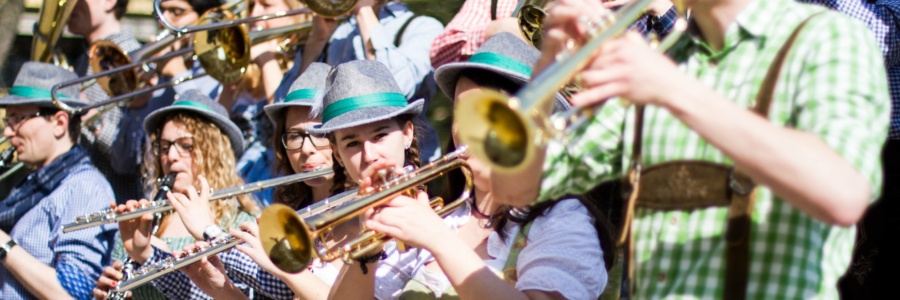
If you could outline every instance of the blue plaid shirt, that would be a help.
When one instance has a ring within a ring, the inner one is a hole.
[[[115,223],[62,234],[62,224],[71,222],[78,216],[95,212],[108,207],[108,203],[115,199],[112,189],[102,174],[94,167],[88,164],[80,164],[73,167],[60,186],[29,211],[18,221],[9,234],[26,252],[45,265],[55,268],[57,278],[65,290],[75,299],[92,299],[91,291],[102,270],[102,266],[109,265],[111,252],[117,228]],[[27,290],[6,268],[0,267],[0,299],[35,299]],[[32,173],[27,180],[31,179]]]
[[[664,14],[659,16],[651,15],[645,15],[640,18],[631,25],[631,29],[635,30],[646,36],[654,32],[659,39],[663,38],[673,29],[678,16],[675,7],[673,6]]]
[[[891,103],[892,107],[889,136],[889,140],[900,140],[900,49],[900,32],[896,26],[900,26],[900,0],[880,0],[876,1],[856,0],[798,0],[801,2],[817,4],[839,11],[866,24],[874,34],[876,40],[881,48],[883,54],[888,77],[891,96]]]

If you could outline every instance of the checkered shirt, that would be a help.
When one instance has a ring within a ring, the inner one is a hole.
[[[870,3],[865,0],[798,0],[802,2],[819,4],[841,12],[868,25],[869,29],[874,33],[875,39],[881,47],[888,75],[892,102],[890,129],[888,138],[892,140],[900,139],[900,31],[898,27],[900,23],[900,0],[880,0]]]
[[[876,43],[863,24],[837,13],[825,13],[812,19],[796,41],[783,67],[769,115],[772,122],[814,134],[855,167],[870,183],[873,195],[877,196],[881,182],[879,152],[886,137],[889,103],[889,94],[883,63]],[[837,299],[837,279],[848,268],[856,230],[824,224],[761,187],[757,190],[751,225],[748,299]],[[635,286],[637,299],[720,299],[724,290],[727,208],[717,207],[684,211],[661,211],[644,208],[636,209],[632,231],[635,242]],[[726,30],[723,50],[717,53],[693,35],[687,35],[669,52],[683,71],[742,106],[752,107],[770,62],[799,23],[824,8],[783,0],[752,1]],[[634,127],[633,110],[623,107],[620,101],[609,101],[588,125],[579,129],[567,144],[550,143],[539,200],[553,199],[568,193],[583,193],[600,182],[619,179],[629,162]],[[676,160],[699,160],[730,164],[730,159],[665,110],[657,107],[646,107],[642,159],[645,166]]]
[[[219,257],[224,264],[229,277],[240,281],[246,284],[259,294],[272,299],[279,299],[290,300],[294,298],[294,292],[284,281],[259,267],[249,256],[235,249],[230,249],[232,250],[220,253]]]
[[[492,0],[469,0],[464,3],[460,9],[441,34],[433,41],[430,51],[431,65],[436,69],[441,66],[448,63],[466,61],[486,39],[485,30],[492,21],[491,10]],[[497,0],[496,15],[497,19],[511,17],[519,1],[513,0]]]
[[[108,207],[108,201],[112,196],[112,190],[104,178],[91,164],[88,162],[71,167],[70,173],[60,186],[18,220],[9,234],[11,238],[17,241],[19,246],[40,262],[55,269],[57,278],[64,289],[75,299],[92,299],[91,291],[102,270],[102,266],[109,264],[109,254],[117,228],[115,224],[104,225],[68,233],[62,233],[62,224],[70,222],[76,217],[95,212]],[[23,285],[5,268],[0,267],[0,299],[34,299]],[[36,175],[32,173],[29,177]]]
[[[667,12],[660,16],[652,15],[644,15],[631,25],[631,29],[635,30],[645,35],[645,36],[653,33],[660,39],[664,38],[673,29],[678,17],[677,11],[673,5]]]
[[[120,124],[123,120],[123,108],[117,107],[110,110],[97,120],[94,124],[100,124],[100,131],[95,134],[88,123],[82,129],[81,144],[88,152],[93,162],[109,181],[113,189],[117,204],[130,199],[140,199],[145,197],[140,183],[141,179],[139,165],[140,161],[132,161],[128,163],[116,165],[117,155],[123,155],[122,151],[114,151],[117,139],[121,139],[125,132],[120,132]],[[105,39],[114,43],[127,53],[137,49],[141,46],[129,29],[124,29],[105,38]],[[110,98],[98,84],[92,83],[82,92],[89,102],[97,102]],[[89,64],[87,53],[77,58],[74,68],[79,77],[93,74]]]

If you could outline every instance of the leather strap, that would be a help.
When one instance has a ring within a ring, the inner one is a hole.
[[[627,248],[624,264],[625,284],[629,299],[634,295],[634,288],[632,284],[634,271],[634,243],[631,230],[635,207],[639,205],[655,209],[668,210],[684,210],[715,206],[729,206],[729,218],[725,233],[726,245],[726,269],[724,299],[746,299],[747,284],[749,279],[749,242],[752,212],[755,199],[755,185],[749,177],[742,174],[733,167],[708,162],[692,161],[676,161],[659,164],[642,172],[642,140],[644,109],[643,105],[635,105],[635,127],[631,160],[632,164],[625,176],[626,204],[623,208],[624,217],[617,246]],[[810,16],[797,26],[770,64],[756,100],[754,111],[766,119],[774,96],[777,82],[786,57],[798,35],[806,25],[818,13]],[[642,183],[647,188],[642,196],[640,189]]]

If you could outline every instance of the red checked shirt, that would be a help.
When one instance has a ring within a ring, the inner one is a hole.
[[[445,29],[434,41],[430,51],[431,64],[435,69],[444,64],[455,62],[464,61],[486,40],[485,29],[493,21],[491,11],[491,0],[467,0]],[[511,17],[518,3],[516,0],[497,0],[496,19]]]

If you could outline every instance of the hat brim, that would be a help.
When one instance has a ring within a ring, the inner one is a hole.
[[[244,141],[242,132],[234,123],[229,120],[223,118],[217,114],[204,109],[188,106],[168,106],[156,110],[147,116],[144,121],[144,128],[145,132],[150,133],[161,127],[161,123],[165,116],[177,111],[188,111],[196,113],[206,118],[223,130],[228,137],[232,145],[232,149],[235,155],[235,160],[240,159],[244,149]]]
[[[0,107],[5,107],[13,105],[36,105],[40,107],[57,108],[57,106],[53,104],[52,98],[33,98],[21,96],[13,95],[10,95],[0,98]],[[88,103],[80,100],[67,98],[65,99],[61,99],[62,102],[70,106],[75,107],[80,107],[88,105]]]
[[[309,133],[319,135],[324,135],[337,130],[355,127],[389,119],[406,114],[418,115],[423,111],[424,99],[419,99],[402,108],[398,107],[382,106],[363,108],[342,114],[330,120],[325,124],[319,124],[305,128]]]
[[[524,86],[530,82],[530,78],[521,74],[510,71],[506,69],[481,63],[463,62],[444,64],[436,70],[434,76],[439,87],[451,100],[455,101],[454,97],[456,85],[462,71],[469,69],[477,69],[491,72],[497,74]],[[558,111],[570,110],[571,106],[561,93],[557,92],[555,95],[556,99],[555,109]]]
[[[308,107],[312,108],[313,104],[312,100],[306,101],[295,100],[288,103],[282,102],[265,105],[263,109],[272,124],[276,124],[276,120],[280,117],[280,113],[285,109],[291,107]]]

